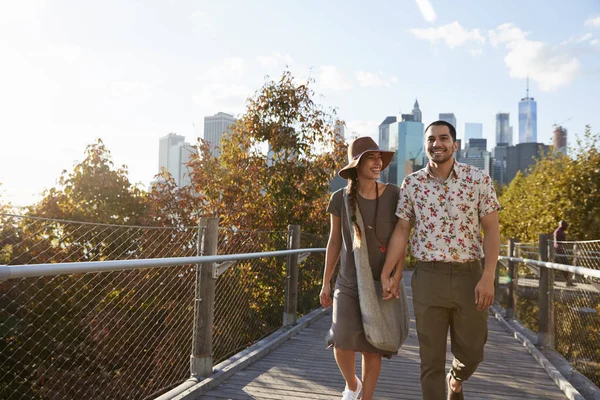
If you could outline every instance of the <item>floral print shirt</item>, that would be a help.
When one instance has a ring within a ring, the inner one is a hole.
[[[413,255],[420,261],[463,262],[482,259],[483,255],[483,243],[481,217],[498,210],[500,207],[491,178],[484,171],[466,164],[455,162],[451,173],[447,180],[434,176],[429,166],[413,173],[406,177],[402,185],[396,213],[399,218],[413,222],[414,228],[410,241]]]

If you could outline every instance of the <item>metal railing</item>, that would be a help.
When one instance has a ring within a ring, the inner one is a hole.
[[[142,399],[155,397],[190,378],[210,375],[213,366],[287,324],[293,324],[296,316],[317,308],[326,237],[300,234],[299,228],[291,226],[289,232],[247,232],[218,228],[215,220],[204,220],[200,227],[169,228],[129,227],[0,215],[0,258],[0,293],[0,399],[58,399],[82,397],[89,399]],[[299,244],[313,248],[299,249]]]
[[[536,248],[531,244],[520,244],[514,239],[510,240],[506,249],[506,256],[499,256],[497,302],[506,310],[506,317],[517,319],[527,328],[537,334],[537,346],[555,348],[580,372],[596,385],[600,387],[600,303],[600,241],[572,242],[553,242],[550,235],[541,235]]]

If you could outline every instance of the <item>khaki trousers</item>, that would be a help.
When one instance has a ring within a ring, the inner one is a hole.
[[[421,383],[424,400],[446,400],[445,366],[448,329],[451,336],[451,350],[454,357],[451,372],[457,380],[465,381],[473,374],[484,356],[484,348],[487,338],[487,328],[488,308],[478,312],[475,302],[475,288],[482,275],[482,264],[478,260],[462,263],[426,262],[418,263],[411,282],[421,362]]]

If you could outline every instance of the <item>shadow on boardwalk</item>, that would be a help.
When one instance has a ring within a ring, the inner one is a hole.
[[[310,399],[339,399],[344,386],[344,382],[334,360],[332,351],[325,349],[325,336],[331,322],[331,315],[327,314],[292,338],[279,348],[206,393],[200,399],[287,399],[291,400]],[[465,398],[470,399],[566,399],[566,397],[523,346],[502,328],[495,318],[489,317],[489,337],[484,361],[476,373],[465,385]],[[384,359],[380,378],[375,395],[375,399],[420,399],[418,343],[412,317],[410,335],[398,355],[389,360]],[[357,356],[357,370],[360,375],[360,360]],[[405,275],[405,282],[410,282],[410,272]],[[448,353],[447,360],[449,365],[452,355]]]

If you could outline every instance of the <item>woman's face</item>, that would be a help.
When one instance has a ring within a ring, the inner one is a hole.
[[[381,171],[382,165],[382,158],[380,152],[369,152],[361,157],[359,164],[357,167],[357,177],[364,179],[375,180],[379,179]]]

